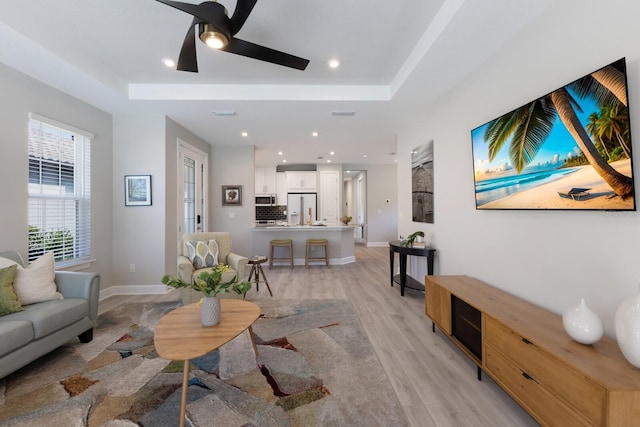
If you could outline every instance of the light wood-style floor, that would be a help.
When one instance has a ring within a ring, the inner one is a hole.
[[[431,322],[424,313],[424,293],[410,290],[401,298],[398,286],[391,287],[389,281],[389,253],[387,248],[370,248],[356,246],[356,263],[328,268],[318,265],[309,267],[297,266],[293,270],[284,267],[264,268],[275,299],[346,299],[350,300],[394,388],[411,426],[419,427],[436,426],[442,427],[455,426],[536,426],[539,425],[484,373],[482,381],[476,380],[476,366],[439,331],[432,333]],[[100,302],[100,312],[106,311],[122,303],[179,299],[178,290],[163,296],[115,296]],[[264,284],[260,284],[260,291],[256,293],[255,286],[247,295],[248,300],[271,298]]]

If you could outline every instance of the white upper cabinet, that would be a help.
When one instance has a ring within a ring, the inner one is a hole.
[[[255,194],[277,194],[276,168],[255,168]]]
[[[287,205],[287,199],[288,187],[287,180],[285,172],[276,172],[276,184],[277,192],[276,190],[277,200],[277,205]]]
[[[287,184],[288,188],[288,192],[317,192],[317,175],[316,171],[287,171],[286,174]]]

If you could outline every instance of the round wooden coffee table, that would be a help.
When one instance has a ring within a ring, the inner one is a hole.
[[[171,360],[184,360],[180,416],[180,427],[184,426],[185,419],[190,359],[202,356],[218,348],[249,329],[254,350],[257,355],[257,349],[255,343],[251,326],[258,318],[260,314],[260,307],[252,302],[233,299],[221,299],[221,319],[219,325],[205,327],[200,324],[200,310],[195,303],[175,309],[161,318],[156,328],[154,336],[155,347],[160,357]]]

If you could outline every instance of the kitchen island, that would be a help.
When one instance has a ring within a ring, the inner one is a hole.
[[[354,226],[333,225],[321,226],[306,225],[302,226],[297,225],[295,226],[259,226],[253,227],[253,245],[256,252],[261,254],[268,255],[270,247],[270,240],[275,239],[291,239],[293,243],[294,261],[294,265],[304,265],[305,261],[306,239],[327,239],[329,243],[329,256],[331,265],[341,265],[355,262],[354,247]],[[276,257],[280,257],[282,248],[276,248]],[[285,262],[279,263],[277,262],[273,265],[289,265]]]

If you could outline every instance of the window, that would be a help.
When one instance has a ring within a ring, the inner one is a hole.
[[[90,144],[93,134],[32,113],[29,118],[28,141],[28,166],[29,172],[28,197],[29,241],[28,248],[30,262],[49,251],[53,251],[57,267],[89,261],[91,252],[90,185]]]

